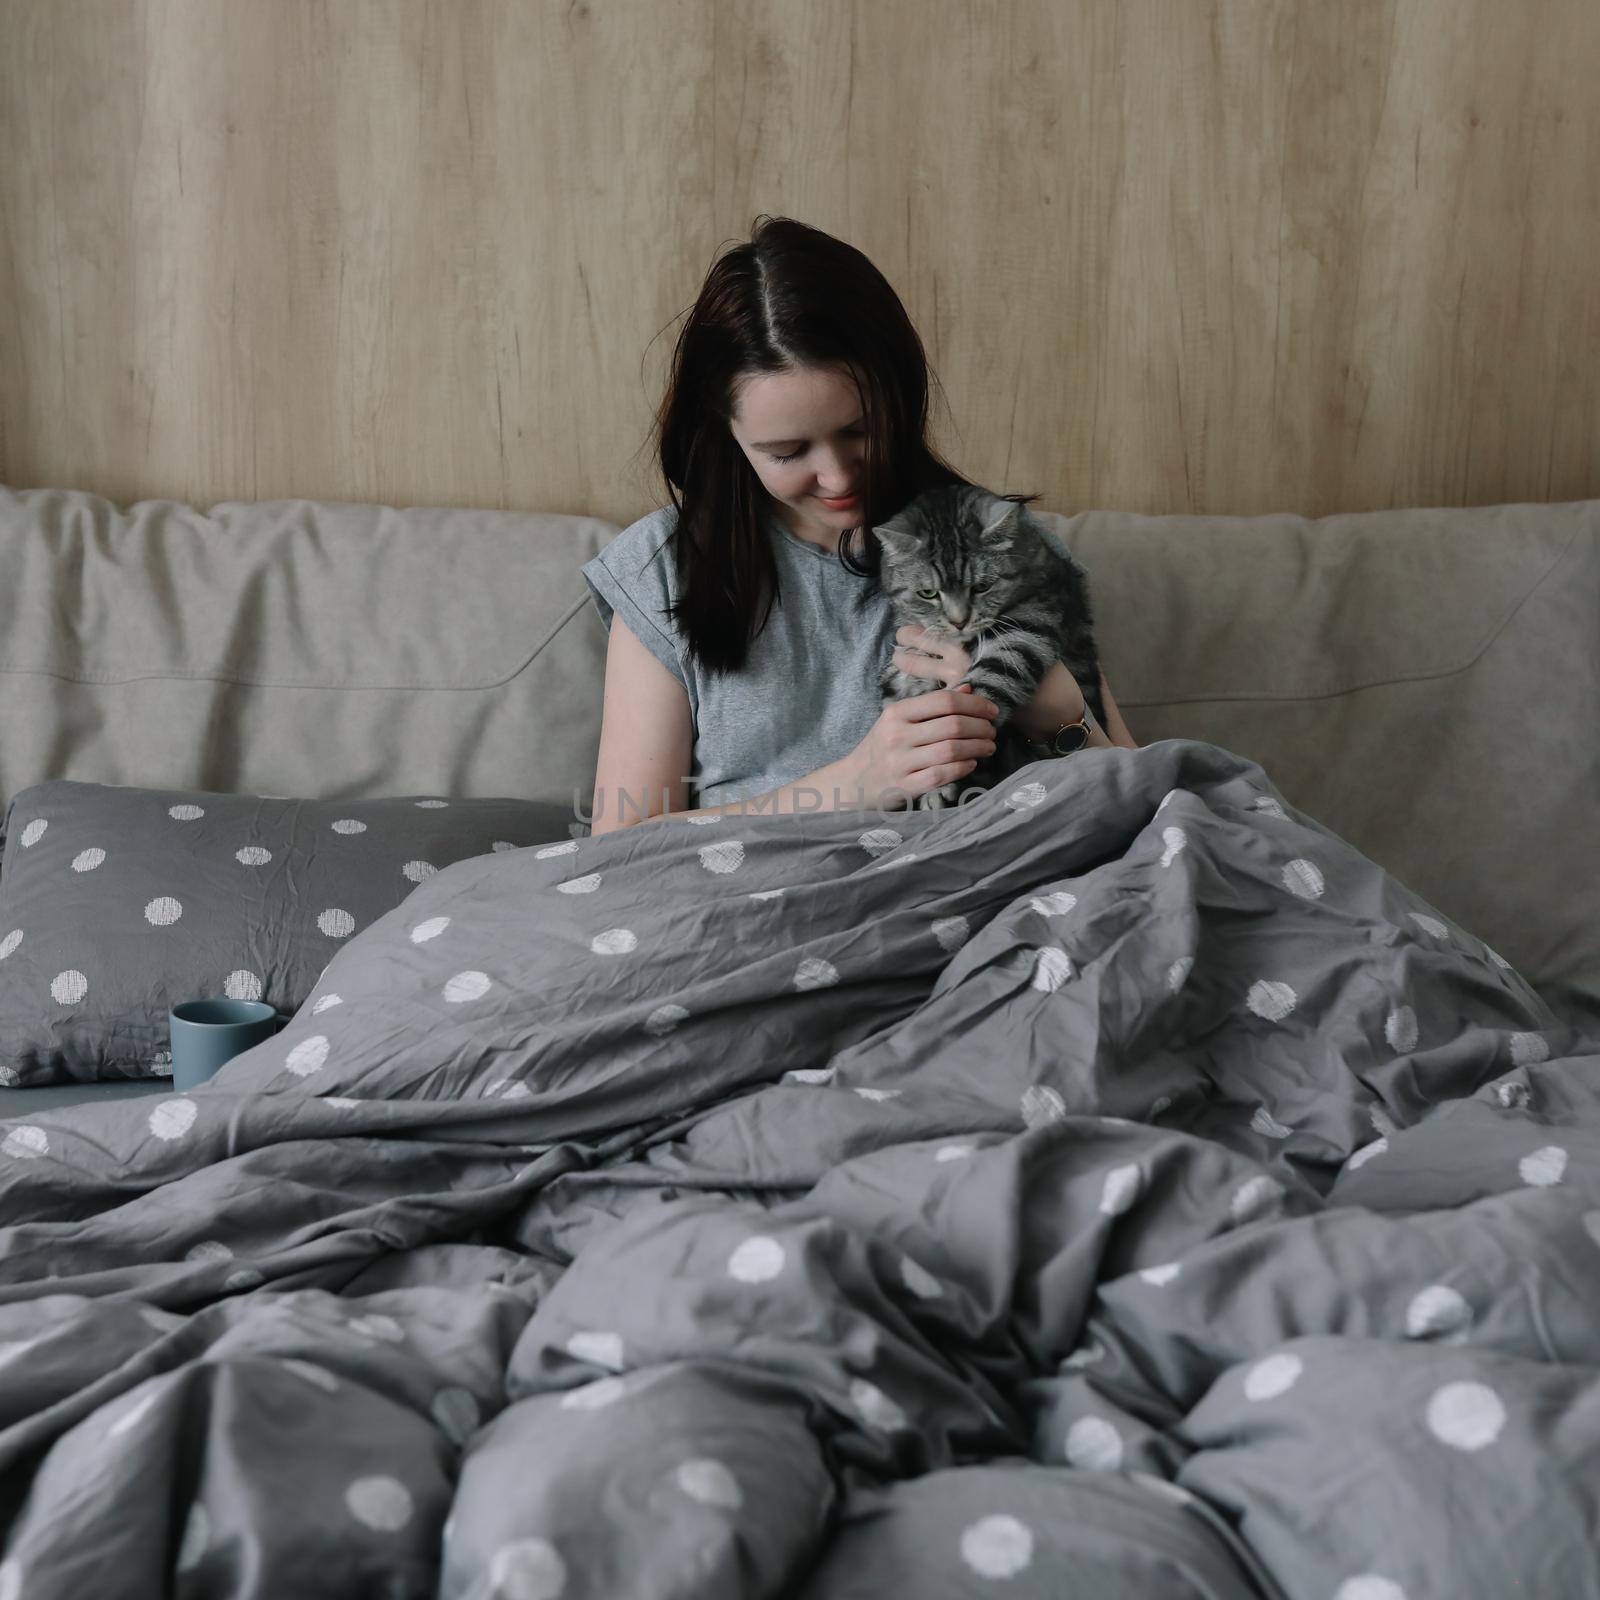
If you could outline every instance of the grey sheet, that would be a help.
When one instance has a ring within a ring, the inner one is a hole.
[[[1338,1596],[1600,1594],[1595,1461],[1600,1458],[1600,1055],[1487,948],[1286,803],[1256,766],[1211,745],[1173,741],[1037,765],[962,813],[669,822],[453,865],[341,950],[290,1027],[192,1095],[55,1111],[10,1124],[0,1139],[0,1457],[8,1524],[0,1594],[599,1596]]]

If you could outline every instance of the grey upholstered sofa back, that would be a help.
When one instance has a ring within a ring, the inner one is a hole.
[[[618,531],[614,523],[586,517],[291,501],[193,508],[157,500],[122,509],[89,493],[0,490],[0,793],[48,778],[320,797],[430,792],[588,802],[598,741],[606,642],[577,569]],[[1138,739],[1206,739],[1257,759],[1287,796],[1492,945],[1536,983],[1575,982],[1600,993],[1600,876],[1594,872],[1600,801],[1600,500],[1565,504],[1377,512],[1320,519],[1160,517],[1093,511],[1047,521],[1092,573],[1107,675]]]
[[[49,778],[311,797],[366,797],[410,792],[536,798],[568,804],[577,788],[587,808],[598,741],[605,641],[577,569],[618,531],[614,523],[588,517],[293,501],[221,504],[206,512],[163,500],[122,508],[85,492],[0,490],[0,794]]]

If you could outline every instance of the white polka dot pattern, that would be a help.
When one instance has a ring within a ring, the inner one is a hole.
[[[1281,1021],[1294,1010],[1298,998],[1292,987],[1286,983],[1269,980],[1258,980],[1248,991],[1246,1003],[1251,1012],[1267,1021]]]
[[[901,1407],[877,1386],[864,1379],[854,1379],[848,1388],[851,1406],[869,1427],[890,1432],[904,1429],[907,1425],[907,1419]]]
[[[357,835],[367,831],[367,824],[355,819],[342,819],[334,821],[331,825],[331,830],[340,835]]]
[[[224,981],[224,992],[227,997],[240,1001],[260,1001],[263,993],[263,984],[261,978],[253,972],[240,968],[230,973]]]
[[[1321,898],[1325,889],[1325,881],[1322,873],[1315,863],[1303,858],[1297,858],[1288,862],[1283,869],[1282,880],[1287,891],[1305,899]]]
[[[1510,1049],[1513,1062],[1519,1066],[1536,1064],[1549,1059],[1549,1046],[1543,1035],[1537,1032],[1520,1032],[1511,1034]]]
[[[409,935],[411,942],[419,945],[435,939],[451,925],[451,919],[447,915],[426,920],[414,926]]]
[[[1073,965],[1067,953],[1058,946],[1045,946],[1035,950],[1030,978],[1030,987],[1037,991],[1049,993],[1058,989],[1073,976]]]
[[[204,808],[193,804],[176,804],[168,808],[168,816],[174,820],[182,822],[194,821],[203,818],[205,814]]]
[[[165,1142],[177,1141],[187,1134],[197,1118],[198,1109],[194,1101],[182,1097],[162,1100],[149,1115],[147,1124],[152,1135]]]
[[[1485,1448],[1499,1437],[1506,1420],[1504,1406],[1494,1391],[1485,1384],[1469,1381],[1448,1383],[1435,1392],[1428,1404],[1426,1418],[1429,1429],[1442,1443],[1461,1451],[1470,1452]]]
[[[320,1035],[313,1035],[295,1044],[285,1059],[285,1069],[298,1076],[308,1076],[323,1068],[328,1058],[331,1046],[328,1037]]]
[[[1234,1222],[1241,1225],[1254,1220],[1272,1208],[1284,1193],[1282,1186],[1273,1179],[1264,1175],[1258,1175],[1247,1180],[1235,1192],[1230,1203],[1230,1211]]]
[[[1077,897],[1070,892],[1058,891],[1039,896],[1031,897],[1028,902],[1028,908],[1045,918],[1066,915],[1077,905]]]
[[[489,1565],[490,1600],[558,1600],[565,1590],[567,1575],[565,1563],[553,1544],[541,1538],[525,1538],[500,1546]]]
[[[272,852],[264,847],[256,846],[244,846],[236,852],[235,858],[240,864],[248,866],[259,866],[269,864],[273,858]]]
[[[411,1494],[398,1479],[387,1475],[376,1475],[355,1480],[346,1490],[345,1501],[352,1516],[371,1530],[382,1532],[395,1532],[407,1526],[413,1517],[414,1506]]]
[[[1362,1574],[1343,1581],[1335,1592],[1333,1600],[1407,1600],[1406,1592],[1400,1584],[1384,1576],[1373,1574]]]
[[[1415,1049],[1418,1039],[1418,1025],[1414,1010],[1410,1006],[1402,1005],[1389,1012],[1384,1029],[1385,1037],[1391,1048],[1398,1054],[1406,1054]]]
[[[834,985],[839,981],[838,970],[829,962],[820,958],[806,958],[800,963],[795,972],[793,983],[797,990],[806,991]]]
[[[1125,1164],[1112,1169],[1104,1180],[1099,1207],[1100,1214],[1111,1216],[1122,1215],[1130,1209],[1138,1197],[1142,1186],[1142,1172],[1136,1164]]]
[[[355,929],[355,919],[348,911],[338,908],[328,908],[320,912],[316,920],[319,929],[326,937],[340,939],[348,937]]]
[[[75,873],[86,873],[94,870],[104,863],[106,856],[104,849],[93,847],[82,851],[72,860],[71,867]]]
[[[446,983],[443,990],[443,999],[449,1004],[461,1004],[481,999],[492,988],[492,981],[486,973],[476,970],[468,970],[453,975]]]
[[[962,1559],[968,1568],[981,1577],[992,1579],[1010,1579],[1028,1568],[1033,1558],[1034,1540],[1030,1529],[1014,1516],[995,1514],[983,1518],[967,1527],[961,1535],[959,1547]]]
[[[1303,1372],[1303,1361],[1298,1356],[1288,1353],[1276,1353],[1254,1364],[1245,1375],[1243,1389],[1246,1398],[1257,1403],[1277,1398],[1293,1387]]]
[[[1523,1158],[1519,1163],[1519,1174],[1525,1184],[1535,1187],[1551,1187],[1560,1183],[1564,1176],[1569,1155],[1562,1147],[1551,1145],[1536,1150]]]
[[[1030,1085],[1021,1096],[1020,1109],[1023,1122],[1028,1128],[1037,1128],[1063,1120],[1067,1114],[1065,1101],[1057,1090],[1047,1085]],[[940,1159],[947,1159],[941,1154]]]
[[[643,1026],[646,1032],[658,1037],[663,1036],[673,1030],[690,1015],[688,1010],[682,1006],[674,1003],[666,1003],[655,1008],[646,1019]]]
[[[23,848],[32,848],[42,839],[49,826],[47,819],[34,819],[25,826],[20,836],[20,843]]]
[[[702,867],[708,872],[725,875],[734,872],[742,865],[745,855],[743,844],[735,840],[720,840],[712,844],[699,848],[698,858]]]
[[[580,1331],[570,1336],[566,1343],[567,1352],[578,1359],[616,1371],[621,1370],[625,1364],[623,1340],[618,1333],[606,1331]]]
[[[740,1485],[728,1467],[717,1459],[699,1458],[683,1462],[674,1473],[675,1482],[684,1494],[702,1505],[727,1510],[736,1510],[742,1506],[744,1498]]]
[[[1065,1441],[1065,1452],[1068,1463],[1076,1469],[1115,1472],[1121,1465],[1124,1449],[1122,1438],[1114,1426],[1105,1419],[1088,1415],[1074,1422],[1068,1430]]]
[[[621,1399],[626,1391],[625,1381],[615,1376],[596,1380],[566,1393],[559,1402],[563,1410],[595,1410],[604,1408]]]
[[[1414,1296],[1407,1309],[1405,1323],[1407,1337],[1414,1339],[1439,1338],[1441,1342],[1456,1343],[1465,1339],[1471,1320],[1471,1310],[1463,1295],[1447,1285],[1431,1285]]]
[[[23,941],[24,933],[22,929],[13,929],[0,939],[0,960],[4,960],[13,954]]]
[[[637,937],[631,930],[624,928],[612,928],[597,934],[591,941],[590,947],[593,953],[600,955],[619,955],[631,953],[638,945]]]
[[[45,1129],[29,1124],[23,1124],[9,1130],[0,1144],[0,1153],[15,1159],[31,1160],[44,1156],[49,1150],[49,1139]]]
[[[84,973],[76,969],[68,969],[56,975],[49,988],[53,998],[60,1004],[69,1006],[81,1003],[86,998],[88,991],[88,980]]]
[[[183,907],[177,899],[169,896],[162,896],[150,900],[144,908],[145,919],[153,926],[160,927],[173,925],[183,916]]]
[[[1262,1136],[1276,1140],[1284,1140],[1292,1136],[1293,1128],[1277,1120],[1264,1105],[1256,1109],[1251,1119],[1251,1128]]]
[[[437,869],[432,863],[418,859],[405,862],[400,869],[403,876],[413,883],[419,884],[436,874]]]
[[[784,1249],[780,1242],[768,1236],[755,1236],[744,1241],[735,1249],[729,1259],[727,1268],[729,1275],[739,1281],[752,1284],[770,1281],[782,1272],[786,1258]]]
[[[555,887],[557,892],[568,895],[591,894],[600,887],[602,875],[598,873],[590,873],[556,883]]]
[[[825,1085],[833,1082],[835,1075],[835,1069],[831,1067],[810,1069],[792,1069],[784,1074],[781,1082],[809,1085]]]
[[[1347,1170],[1355,1171],[1372,1159],[1385,1153],[1389,1147],[1387,1137],[1381,1137],[1353,1153],[1347,1163]]]

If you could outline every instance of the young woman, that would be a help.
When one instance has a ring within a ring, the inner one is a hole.
[[[582,569],[609,640],[592,821],[594,835],[654,818],[730,811],[885,810],[967,775],[994,747],[995,706],[960,683],[971,663],[960,644],[931,640],[919,629],[897,629],[878,580],[879,544],[867,532],[928,486],[966,482],[927,443],[928,369],[923,345],[895,291],[859,250],[791,219],[761,217],[751,237],[716,260],[678,337],[668,388],[655,420],[654,445],[673,502],[634,523]],[[1082,691],[1059,661],[1014,719],[1024,734],[1045,741],[1086,714]],[[878,678],[891,653],[898,666],[947,686],[885,707]],[[1102,678],[1108,728],[1091,727],[1089,745],[1137,747]]]

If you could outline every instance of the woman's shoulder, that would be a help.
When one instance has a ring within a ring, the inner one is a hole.
[[[620,552],[636,552],[642,557],[648,557],[658,551],[675,529],[678,521],[678,508],[670,503],[645,514],[624,528],[608,548],[615,548]]]
[[[662,550],[677,524],[677,508],[670,504],[639,517],[610,540],[588,566],[602,568],[616,578],[632,583],[642,580],[664,591],[672,587],[672,560]]]

